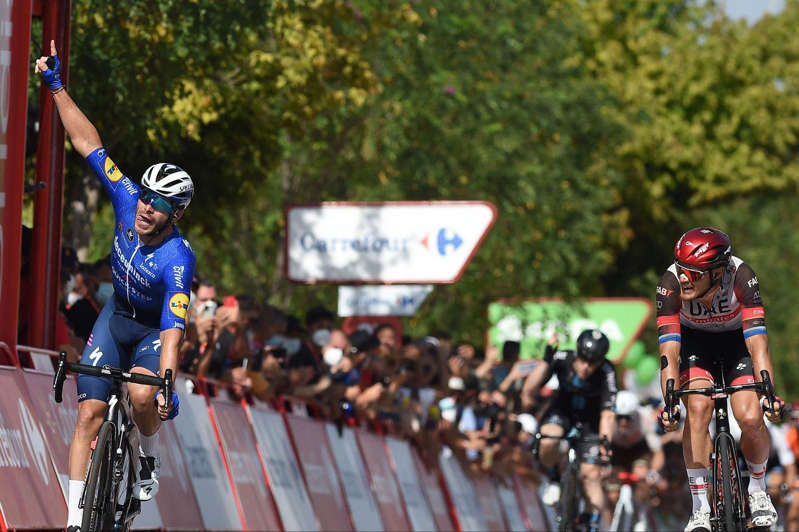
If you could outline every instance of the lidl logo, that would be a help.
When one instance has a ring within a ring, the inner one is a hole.
[[[118,168],[112,160],[107,156],[104,167],[106,175],[111,182],[116,182],[120,180],[123,176],[122,172]]]
[[[169,301],[169,307],[171,312],[176,316],[180,318],[185,318],[187,314],[189,303],[189,297],[183,293],[179,293],[172,296]]]

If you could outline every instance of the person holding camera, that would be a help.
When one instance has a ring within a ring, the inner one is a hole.
[[[115,292],[100,312],[80,361],[94,366],[108,365],[151,376],[163,374],[166,369],[177,370],[178,352],[184,333],[195,260],[193,251],[176,226],[192,200],[195,185],[188,173],[174,164],[158,163],[146,168],[140,186],[131,181],[110,158],[95,127],[71,98],[60,78],[60,62],[54,41],[50,41],[51,55],[36,59],[35,69],[51,93],[61,121],[74,149],[85,159],[110,196],[115,216],[115,229],[110,259]],[[79,374],[77,381],[78,416],[69,455],[68,531],[79,530],[83,514],[79,506],[90,455],[90,446],[104,420],[111,383],[110,379]],[[158,456],[157,435],[162,421],[173,418],[178,412],[177,393],[166,399],[156,387],[130,383],[127,388],[135,422],[140,434],[140,468],[133,495],[140,500],[149,500],[157,493],[160,462]]]

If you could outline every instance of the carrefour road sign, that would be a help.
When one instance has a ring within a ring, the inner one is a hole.
[[[489,339],[493,345],[501,346],[507,340],[520,341],[522,358],[541,357],[547,342],[553,333],[558,333],[561,348],[573,350],[579,332],[589,328],[597,328],[603,331],[610,341],[609,359],[615,363],[621,363],[632,344],[642,331],[653,310],[652,302],[644,298],[594,298],[575,302],[546,299],[515,302],[502,301],[491,303],[488,308],[489,328]]]
[[[459,279],[496,220],[497,211],[492,203],[480,201],[430,201],[421,202],[347,203],[343,202],[325,203],[308,206],[291,206],[287,209],[286,272],[288,279],[297,282],[346,282],[416,284],[440,284],[453,283]]]

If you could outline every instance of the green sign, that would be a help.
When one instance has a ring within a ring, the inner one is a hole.
[[[608,359],[618,364],[623,360],[630,347],[640,334],[651,315],[653,307],[649,300],[642,298],[595,298],[576,302],[567,302],[548,299],[506,302],[502,301],[491,303],[488,309],[489,327],[489,341],[500,348],[505,341],[517,341],[521,343],[521,358],[541,358],[548,340],[554,333],[558,334],[560,348],[573,349],[577,337],[581,331],[591,328],[599,328],[610,340]]]

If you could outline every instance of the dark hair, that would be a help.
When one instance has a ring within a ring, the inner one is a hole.
[[[379,323],[374,329],[373,333],[376,337],[382,330],[389,329],[390,329],[396,333],[394,326],[388,323]]]
[[[520,352],[520,343],[516,341],[504,341],[502,348],[502,357],[503,361],[512,362],[518,361]]]
[[[307,311],[305,315],[305,323],[307,327],[310,327],[311,325],[323,320],[328,320],[335,321],[335,315],[329,310],[323,306],[315,306]]]
[[[362,329],[358,329],[349,335],[348,339],[352,347],[354,352],[366,352],[379,346],[379,341],[376,336]]]

